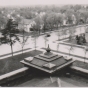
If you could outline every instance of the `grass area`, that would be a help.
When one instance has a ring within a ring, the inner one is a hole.
[[[78,44],[77,43],[76,39],[73,39],[71,42],[69,39],[63,42],[65,42],[74,44]]]
[[[75,44],[80,45],[78,44],[77,43],[76,39],[71,40],[73,41],[67,40],[63,42],[65,42],[73,44]],[[81,45],[88,46],[88,43],[84,43]]]
[[[83,62],[79,61],[75,61],[73,64],[73,66],[76,66],[81,68],[86,69],[88,70],[88,63]]]
[[[0,75],[13,71],[18,69],[24,66],[24,65],[20,63],[20,61],[27,57],[32,56],[38,55],[39,54],[43,52],[38,50],[35,51],[34,49],[33,51],[27,52],[22,55],[23,54],[16,55],[12,58],[13,57],[10,57],[0,60]]]

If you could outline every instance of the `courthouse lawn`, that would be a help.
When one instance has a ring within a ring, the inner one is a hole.
[[[34,50],[32,51],[27,52],[22,55],[23,54],[19,54],[12,57],[14,58],[10,57],[3,59],[0,60],[0,75],[13,71],[18,69],[24,67],[24,65],[20,63],[20,61],[27,57],[32,56],[34,56],[42,53],[42,51],[36,50],[37,51]]]
[[[88,63],[83,62],[79,61],[76,61],[71,65],[75,66],[88,70]]]

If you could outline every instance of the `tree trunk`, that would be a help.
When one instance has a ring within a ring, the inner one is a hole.
[[[13,50],[11,38],[11,32],[10,34],[10,40],[11,46],[10,44],[11,48],[12,57],[13,59]]]
[[[58,23],[57,25],[57,31],[58,29]]]
[[[43,29],[45,34],[45,23],[44,25],[44,28]]]
[[[58,42],[60,38],[60,37],[59,35],[58,38]]]
[[[40,28],[39,30],[39,36],[40,34]]]
[[[22,47],[22,55],[23,53],[23,45]]]
[[[85,63],[86,56],[86,52],[85,51],[84,62]]]
[[[23,55],[23,51],[24,41],[24,29],[23,31],[23,42],[22,49],[22,53]]]
[[[70,51],[71,51],[73,47],[72,45],[69,51],[69,57],[70,55]]]
[[[71,34],[69,37],[69,41],[71,42],[72,38]]]
[[[81,33],[81,27],[80,29],[80,35]]]
[[[71,47],[69,51],[69,57],[70,55]]]
[[[12,58],[13,56],[13,48],[11,43],[11,48]]]
[[[59,51],[59,43],[57,46],[57,51]]]
[[[36,35],[35,37],[35,51],[36,49]]]
[[[51,32],[52,30],[52,24],[50,24]]]
[[[46,38],[45,40],[45,49],[46,47]]]

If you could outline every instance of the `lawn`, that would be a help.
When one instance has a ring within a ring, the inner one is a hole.
[[[77,43],[76,39],[72,39],[74,40],[69,41],[71,40],[67,40],[63,42],[65,42],[73,44],[75,44],[80,45],[78,44]],[[81,45],[88,46],[88,43],[84,43]]]
[[[0,60],[0,75],[13,71],[23,67],[24,65],[20,63],[20,61],[27,57],[32,56],[34,56],[42,53],[42,51],[37,50],[35,51],[34,49],[33,51],[27,52],[22,55],[23,54],[16,55],[12,58],[13,57],[10,57]]]
[[[63,41],[65,42],[75,44],[77,44],[77,41],[74,39],[70,41],[70,40]]]
[[[88,70],[88,63],[83,62],[79,61],[75,61],[73,64],[73,66],[76,66],[81,68],[86,69]]]

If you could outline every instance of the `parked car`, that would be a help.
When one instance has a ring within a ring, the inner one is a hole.
[[[50,37],[52,35],[48,34],[47,33],[46,37]]]

